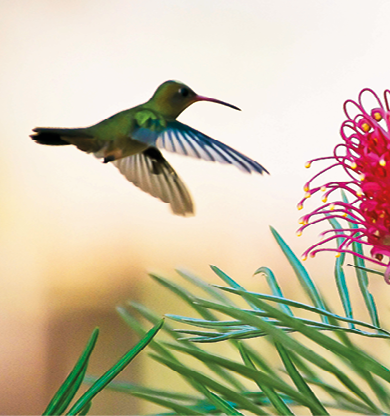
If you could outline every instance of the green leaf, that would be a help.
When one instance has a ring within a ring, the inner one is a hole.
[[[225,371],[224,369],[209,363],[208,367],[226,381],[239,390],[244,391],[245,388],[240,381],[236,379],[233,375]],[[136,328],[141,337],[147,332],[142,328],[137,320],[124,308],[117,308],[118,311],[124,319],[132,328]],[[152,349],[153,349],[160,354],[179,364],[180,362],[172,353],[171,351],[153,340],[150,345]],[[129,304],[139,312],[147,319],[154,323],[157,316],[152,311],[145,307],[134,302]],[[163,330],[169,333],[169,335],[175,339],[179,337],[168,324],[164,324]],[[193,344],[189,344],[190,349],[191,348],[197,349],[198,347]]]
[[[234,302],[222,293],[213,287],[208,283],[204,281],[188,271],[183,269],[176,269],[176,272],[182,277],[189,282],[205,291],[205,292],[213,297],[217,300],[225,304],[234,305]]]
[[[196,303],[197,298],[185,289],[160,276],[153,274],[149,275],[159,283],[173,292],[187,303],[199,313],[204,318],[216,321],[217,319],[211,312],[206,309],[198,307]],[[236,388],[244,392],[245,388],[240,381],[235,378],[230,374],[225,372],[224,369],[212,365],[208,367],[226,380]],[[157,318],[149,309],[141,305],[131,302],[131,306],[136,309],[140,313],[147,319],[152,321]],[[168,325],[166,331],[172,338],[178,339],[179,337]],[[152,347],[162,353],[160,346],[156,345],[153,342]],[[172,356],[168,350],[165,350],[163,354]],[[216,298],[223,299],[228,298],[224,295]],[[212,292],[216,292],[216,288],[212,288]],[[192,345],[194,349],[199,347]]]
[[[320,309],[325,309],[325,306],[319,293],[305,268],[296,256],[282,238],[273,227],[270,227],[272,233],[274,237],[284,253],[293,269],[301,285],[311,300],[314,306]],[[321,318],[323,322],[328,323],[327,317],[323,314]]]
[[[364,271],[365,264],[364,260],[358,256],[354,256],[354,263],[356,267],[356,275],[358,279],[359,287],[363,297],[367,309],[371,318],[373,325],[380,327],[379,319],[376,306],[375,301],[371,293],[369,292],[368,287],[369,283],[367,274],[365,270]],[[363,250],[361,244],[354,242],[352,244],[352,250],[358,254],[363,255]],[[350,228],[355,228],[358,226],[352,223]]]
[[[351,264],[347,264],[347,266],[348,266],[360,269],[370,273],[379,275],[383,277],[384,277],[384,273],[377,270],[366,267],[353,265]]]
[[[243,290],[247,290],[245,288],[240,285],[236,282],[230,277],[220,269],[218,267],[211,265],[211,269],[226,283],[232,287]],[[254,305],[249,302],[248,304],[255,310],[259,310],[260,311],[261,310],[255,306],[257,305]]]
[[[390,336],[390,332],[381,328],[368,323],[340,316],[333,313],[327,309],[321,309],[285,298],[279,298],[272,295],[268,295],[255,292],[244,291],[237,289],[220,286],[215,286],[225,291],[238,294],[245,297],[245,293],[251,296],[255,296],[263,304],[260,299],[263,299],[279,303],[287,304],[293,307],[313,312],[328,317],[332,317],[338,320],[349,323],[350,322],[360,326],[382,332],[386,338]],[[325,329],[326,324],[318,323],[318,325],[322,325]],[[350,328],[348,331],[352,331]],[[252,301],[255,302],[254,298]]]
[[[163,286],[167,288],[174,293],[199,313],[203,318],[211,320],[216,319],[213,314],[209,311],[198,307],[195,302],[196,298],[187,290],[172,282],[165,278],[153,273],[150,273],[149,276],[157,282]]]
[[[144,338],[139,341],[134,348],[129,351],[109,370],[94,383],[77,401],[73,406],[68,413],[68,415],[76,415],[91,401],[93,397],[115,378],[133,359],[141,351],[147,346],[161,328],[164,322],[163,318],[159,323],[146,334]]]
[[[264,385],[257,381],[256,383],[260,389],[260,390],[264,392],[279,415],[286,415],[295,416],[292,412],[284,402],[280,395],[273,389],[265,385]],[[256,368],[251,359],[249,354],[245,347],[245,344],[241,343],[239,345],[239,350],[242,358],[244,362],[247,367],[256,370]]]
[[[79,413],[80,416],[82,416],[86,415],[89,411],[92,405],[92,402],[91,401],[87,403],[84,407]]]
[[[355,412],[357,414],[363,414],[372,415],[372,408],[363,403],[359,400],[354,397],[350,394],[335,387],[327,383],[323,380],[314,380],[309,378],[305,378],[306,382],[314,385],[320,388],[334,398],[337,402],[332,406],[337,409],[343,409]]]
[[[329,415],[329,414],[307,384],[296,368],[289,355],[287,350],[283,346],[281,343],[276,341],[275,346],[277,349],[282,360],[286,370],[292,380],[300,392],[308,397],[312,398],[313,405],[309,407],[314,416],[315,415]]]
[[[367,309],[371,318],[373,325],[380,327],[379,319],[374,299],[368,289],[368,278],[367,274],[365,270],[365,263],[363,259],[357,256],[353,256],[355,267],[356,265],[356,274],[358,281],[359,287],[363,297]],[[363,250],[361,244],[354,241],[352,243],[352,251],[360,255],[363,255]],[[344,191],[341,191],[343,202],[348,204],[348,200]],[[350,229],[357,229],[358,225],[350,221]]]
[[[171,399],[175,400],[188,401],[192,401],[194,402],[199,401],[199,397],[194,395],[183,393],[174,392],[166,390],[150,388],[137,384],[124,381],[114,380],[105,388],[109,390],[131,394],[136,393],[143,393],[156,396],[160,396]],[[84,380],[84,383],[93,384],[98,380],[98,377],[92,376],[87,375]]]
[[[138,336],[143,337],[146,335],[147,331],[136,318],[129,313],[125,308],[121,307],[116,307],[117,311],[121,317],[130,328],[136,332]],[[167,349],[162,346],[158,343],[152,340],[150,344],[150,347],[161,354],[167,356],[172,359],[174,358],[172,353]]]
[[[216,409],[218,409],[223,413],[227,415],[233,415],[244,416],[243,414],[236,409],[225,400],[221,398],[217,395],[215,393],[211,392],[203,385],[199,383],[197,383],[198,390],[203,393],[210,403],[214,405]]]
[[[263,274],[266,278],[268,284],[271,290],[273,295],[280,298],[284,298],[284,296],[280,287],[273,273],[269,268],[265,267],[259,267],[254,274],[255,275],[259,274]],[[286,305],[281,303],[279,306],[280,307],[282,311],[293,316],[293,313],[290,308]]]
[[[301,344],[283,331],[266,321],[253,315],[248,314],[238,309],[213,304],[203,301],[202,305],[225,313],[237,319],[246,320],[248,324],[255,326],[267,332],[273,339],[282,343],[288,348],[294,351],[324,370],[333,373],[345,386],[356,394],[376,412],[379,410],[363,391],[345,374],[330,362],[314,351]],[[357,360],[359,365],[363,368],[369,369],[385,379],[390,379],[390,371],[373,360],[369,360],[366,356],[355,351],[351,351],[341,344],[316,330],[305,325],[295,318],[288,315],[260,300],[263,310],[273,313],[274,317],[285,322],[287,326],[294,328],[323,347],[350,360]],[[246,292],[242,292],[242,296],[253,296]]]
[[[238,373],[247,378],[266,386],[284,393],[290,397],[291,399],[304,406],[308,406],[312,405],[311,399],[306,397],[292,388],[279,377],[275,378],[259,370],[254,370],[233,360],[224,358],[201,350],[197,351],[178,345],[168,344],[172,349],[180,351],[195,357],[202,362],[209,361],[213,362],[225,368]]]
[[[346,281],[344,272],[343,267],[345,259],[345,253],[340,253],[340,257],[336,257],[335,268],[335,278],[336,284],[341,302],[344,310],[347,317],[353,319],[352,306]],[[334,218],[328,217],[328,221],[334,229],[342,229],[340,223]],[[341,238],[337,238],[338,246],[342,245],[343,240]],[[353,328],[353,324],[350,324],[351,328]]]
[[[42,415],[59,415],[66,409],[76,393],[83,379],[88,363],[89,358],[95,346],[99,333],[99,328],[95,328],[85,348],[73,369],[52,399]]]
[[[157,404],[166,408],[174,410],[178,415],[200,415],[209,413],[207,411],[203,412],[199,409],[195,409],[191,406],[187,406],[174,402],[172,399],[160,397],[145,393],[137,392],[133,392],[132,395]]]
[[[183,376],[196,388],[198,384],[193,384],[194,381],[208,387],[214,391],[221,393],[228,400],[237,404],[240,408],[245,409],[255,414],[262,415],[268,415],[257,405],[256,405],[241,392],[237,392],[225,386],[208,376],[200,372],[191,369],[186,365],[182,365],[168,360],[164,357],[161,357],[152,353],[151,356],[157,361],[165,365],[172,370],[177,372]],[[196,356],[199,354],[206,354],[200,350],[194,350],[183,347],[187,353],[187,351],[191,351],[190,354]],[[181,350],[180,346],[176,345],[174,349]]]
[[[355,361],[350,361],[349,366],[361,376],[367,383],[383,405],[390,407],[390,396],[389,392],[379,381],[374,378],[369,371],[363,369],[356,365]],[[356,350],[367,356],[368,354],[360,350],[353,343],[348,336],[344,333],[337,332],[337,335],[346,347],[352,350]],[[334,317],[330,318],[331,323],[338,322]],[[371,356],[370,359],[374,360]]]

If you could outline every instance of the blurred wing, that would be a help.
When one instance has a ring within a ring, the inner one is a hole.
[[[223,163],[233,164],[238,168],[248,173],[255,172],[262,174],[264,172],[269,173],[262,165],[230,147],[221,142],[211,138],[204,134],[184,124],[177,121],[169,121],[166,128],[159,133],[155,143],[157,147],[181,154],[209,161],[217,161]]]
[[[155,148],[150,148],[142,153],[116,160],[112,162],[128,180],[144,191],[166,203],[169,203],[174,214],[178,215],[187,216],[194,215],[194,206],[188,190],[175,171],[164,158],[159,150]]]

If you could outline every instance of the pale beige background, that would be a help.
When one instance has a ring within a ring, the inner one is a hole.
[[[295,205],[303,194],[302,185],[318,169],[304,170],[304,162],[310,158],[328,154],[338,139],[338,130],[343,119],[342,104],[346,98],[356,98],[361,88],[372,87],[379,92],[390,86],[389,46],[390,32],[390,4],[385,1],[240,0],[194,1],[1,0],[0,5],[0,187],[2,197],[0,207],[0,414],[39,414],[71,367],[94,326],[99,325],[103,332],[91,369],[100,374],[137,340],[115,314],[114,306],[134,298],[157,308],[162,313],[175,311],[173,303],[147,278],[147,270],[158,270],[174,277],[173,268],[182,265],[212,282],[218,282],[207,265],[214,264],[253,290],[266,290],[264,283],[251,275],[260,266],[272,267],[289,296],[304,300],[296,291],[293,276],[272,238],[267,226],[274,225],[298,254],[316,239],[320,229],[309,231],[299,239],[295,236],[299,215]],[[197,217],[185,219],[171,215],[166,206],[132,186],[114,169],[75,149],[38,146],[27,137],[35,126],[86,126],[148,99],[160,83],[168,79],[179,79],[199,93],[225,100],[242,108],[242,113],[209,103],[198,103],[186,111],[179,119],[260,161],[271,173],[271,177],[247,176],[234,168],[166,154],[191,190],[197,206]],[[333,256],[320,255],[306,264],[320,288],[328,290],[330,300],[338,306],[332,276]],[[147,412],[154,408],[138,405],[130,398],[108,394],[94,403],[94,414]],[[159,386],[159,376],[143,355],[121,378]],[[390,291],[378,278],[372,285],[373,292],[385,304]],[[358,311],[361,301],[351,281]]]

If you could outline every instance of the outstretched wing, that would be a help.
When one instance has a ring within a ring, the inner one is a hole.
[[[162,155],[160,151],[156,148],[151,147],[143,152],[135,155],[122,158],[112,162],[128,180],[144,191],[166,203],[169,203],[174,214],[184,216],[189,216],[194,215],[194,206],[190,194],[185,185],[175,171]]]
[[[175,120],[167,122],[165,127],[156,126],[156,129],[142,127],[136,128],[132,134],[132,138],[138,140],[145,142],[151,145],[184,155],[198,158],[209,161],[217,161],[223,163],[233,164],[238,168],[248,173],[255,172],[262,174],[268,172],[262,165],[221,142],[210,137],[194,129],[187,125]]]

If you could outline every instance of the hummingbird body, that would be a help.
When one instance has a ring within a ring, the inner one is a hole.
[[[199,96],[186,85],[176,81],[167,81],[160,85],[150,100],[143,104],[120,112],[92,126],[83,128],[36,128],[30,137],[38,143],[48,145],[74,145],[82,151],[93,154],[98,158],[102,158],[104,163],[112,162],[126,178],[144,191],[169,204],[174,214],[186,216],[194,214],[194,206],[190,195],[185,185],[161,153],[159,148],[206,160],[233,164],[247,172],[269,173],[261,165],[226,145],[176,120],[180,113],[193,103],[199,101],[210,101],[238,109],[237,107],[219,100]]]

